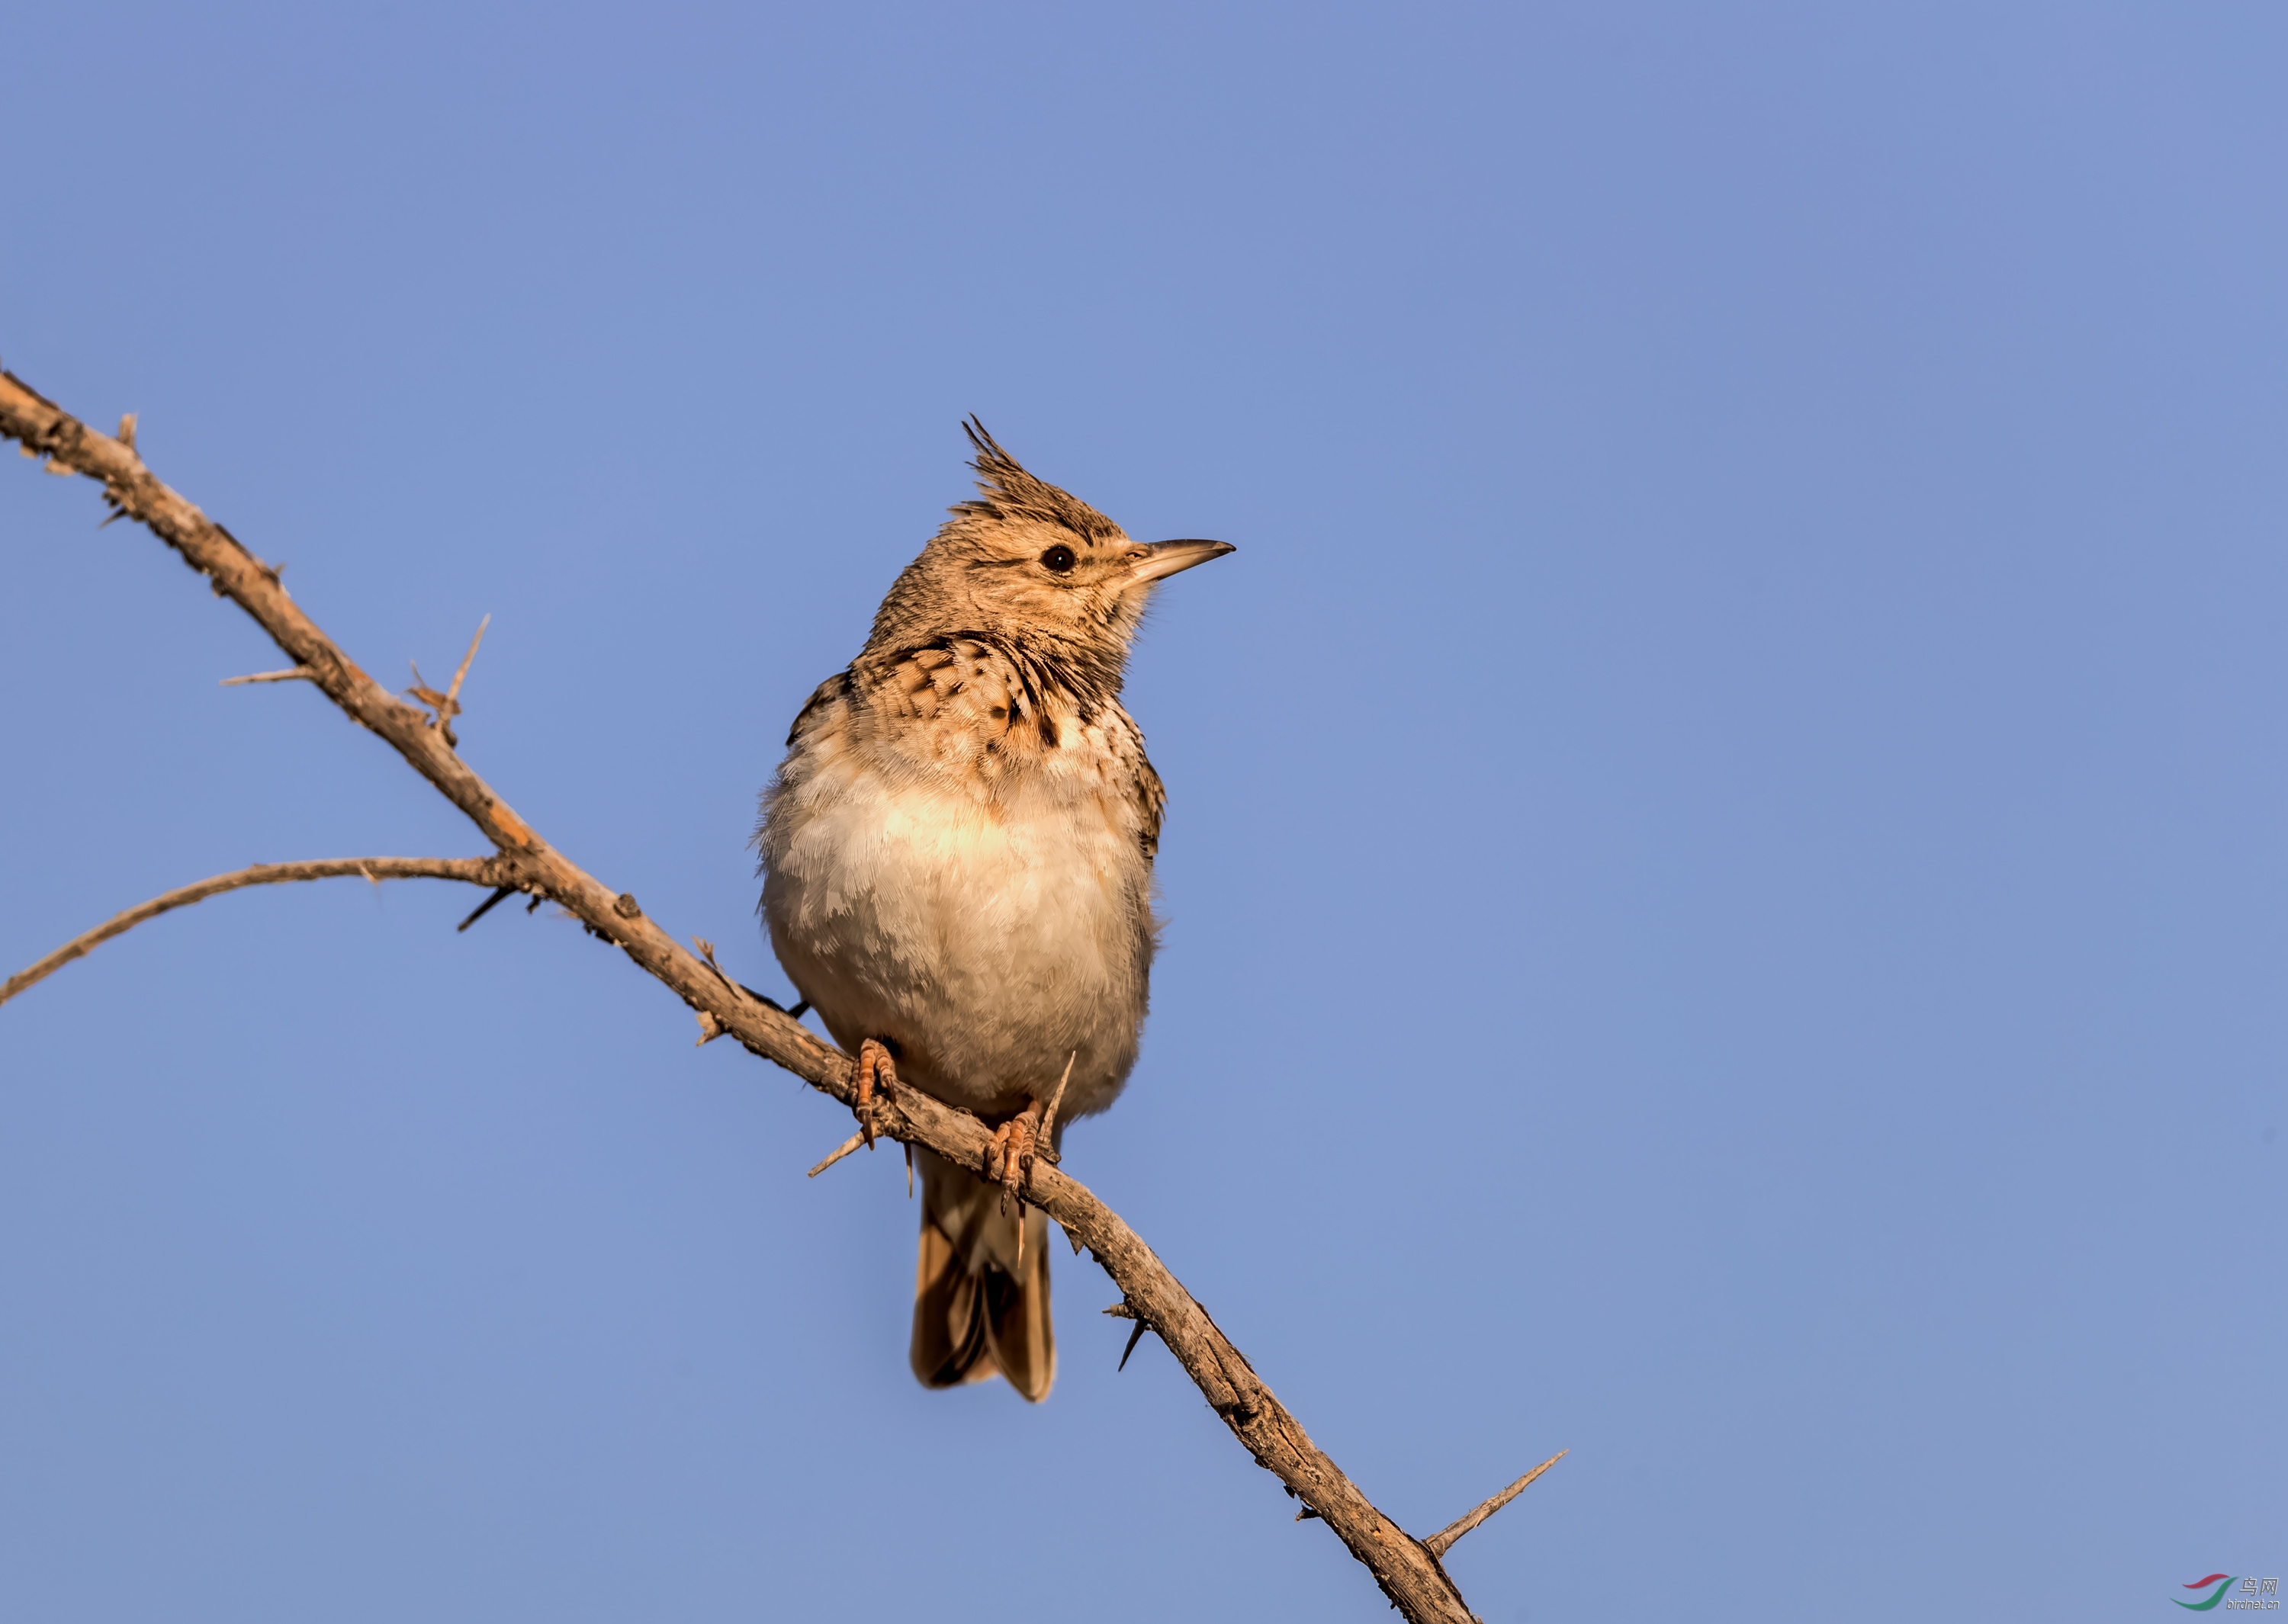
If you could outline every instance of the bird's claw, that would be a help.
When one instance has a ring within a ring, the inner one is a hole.
[[[877,1080],[884,1104],[894,1097],[898,1084],[894,1060],[885,1043],[870,1037],[862,1042],[854,1070],[854,1111],[867,1146],[870,1149],[878,1134]]]
[[[1005,1213],[1012,1197],[1016,1200],[1021,1221],[1025,1187],[1037,1161],[1055,1167],[1061,1160],[1054,1146],[1054,1123],[1077,1056],[1076,1049],[1069,1058],[1056,1089],[1045,1106],[1038,1098],[1030,1098],[1025,1110],[994,1130],[985,1158],[983,1171],[988,1181],[998,1180],[1002,1184],[1001,1210]]]
[[[1037,1159],[1056,1160],[1043,1134],[1045,1107],[1036,1099],[1017,1115],[995,1129],[986,1155],[985,1172],[987,1178],[1002,1185],[1000,1207],[1005,1213],[1012,1198],[1017,1200],[1021,1214],[1025,1185]]]

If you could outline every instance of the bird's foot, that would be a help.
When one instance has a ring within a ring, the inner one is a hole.
[[[862,1145],[870,1149],[882,1127],[880,1114],[885,1106],[892,1106],[898,1084],[892,1053],[884,1042],[871,1038],[863,1041],[853,1070],[853,1110],[861,1129],[811,1169],[806,1176],[814,1177]],[[909,1190],[911,1194],[911,1145],[907,1146]]]
[[[1061,1159],[1054,1147],[1053,1131],[1057,1114],[1076,1058],[1076,1050],[1069,1058],[1054,1092],[1046,1104],[1031,1097],[1023,1111],[995,1129],[985,1156],[984,1176],[1002,1184],[1001,1211],[1005,1212],[1013,1197],[1017,1202],[1021,1219],[1025,1186],[1037,1160],[1056,1166]]]
[[[869,1038],[862,1042],[854,1070],[854,1110],[864,1142],[870,1150],[878,1133],[876,1095],[878,1080],[882,1098],[886,1104],[895,1094],[897,1081],[894,1060],[888,1048],[879,1040]]]
[[[999,1208],[1005,1213],[1012,1199],[1017,1200],[1021,1216],[1024,1187],[1037,1156],[1046,1149],[1045,1129],[1045,1107],[1037,1100],[1030,1100],[1023,1111],[994,1129],[986,1154],[984,1173],[989,1181],[997,1181],[1003,1186]]]

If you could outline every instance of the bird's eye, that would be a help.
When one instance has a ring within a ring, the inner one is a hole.
[[[1069,547],[1060,544],[1046,550],[1040,557],[1040,563],[1052,572],[1061,574],[1071,570],[1076,561],[1074,553]]]

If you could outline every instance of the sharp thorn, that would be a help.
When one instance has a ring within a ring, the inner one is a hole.
[[[1041,1145],[1047,1145],[1052,1143],[1053,1128],[1058,1109],[1076,1062],[1077,1052],[1076,1049],[1069,1056],[1068,1062],[1056,1089],[1047,1105],[1038,1136]]]
[[[791,1008],[783,1005],[774,999],[742,984],[735,983],[743,993],[767,1007],[798,1020],[812,1007],[807,1001],[799,1002]]]
[[[1435,1557],[1442,1557],[1460,1538],[1471,1532],[1513,1500],[1528,1486],[1570,1452],[1561,1450],[1506,1487],[1494,1494],[1452,1524],[1420,1542]]]
[[[1139,1317],[1130,1335],[1116,1369],[1116,1374],[1124,1370],[1130,1357],[1148,1327],[1145,1322]]]
[[[854,1134],[808,1172],[806,1177],[814,1178],[842,1159],[856,1151],[864,1141],[863,1133]]]
[[[512,885],[504,885],[497,888],[489,897],[469,914],[456,928],[457,932],[464,932],[502,900],[515,892],[517,888]]]

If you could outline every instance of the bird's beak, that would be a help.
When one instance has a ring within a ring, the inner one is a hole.
[[[1127,571],[1124,585],[1146,584],[1237,551],[1233,544],[1214,540],[1179,539],[1148,544],[1144,550],[1145,557]]]

